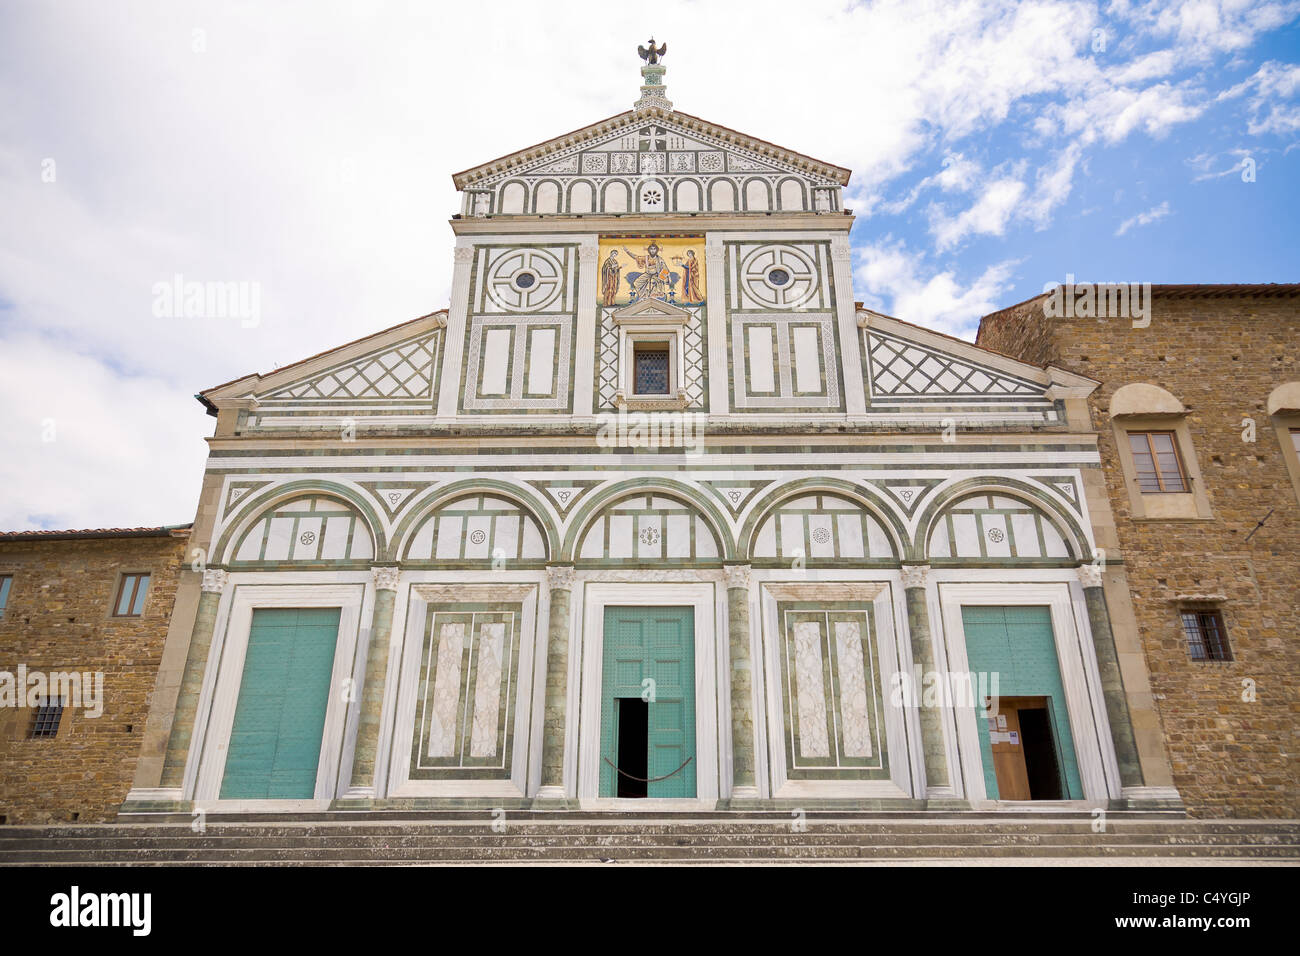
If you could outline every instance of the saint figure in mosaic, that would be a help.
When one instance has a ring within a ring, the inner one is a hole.
[[[614,305],[618,294],[621,265],[618,260],[617,250],[611,250],[608,257],[601,266],[601,287],[603,304],[608,307]]]
[[[703,302],[703,294],[701,280],[700,262],[696,256],[695,251],[687,249],[684,259],[680,257],[674,257],[674,262],[680,262],[682,271],[682,293],[683,301],[689,303],[698,303]]]

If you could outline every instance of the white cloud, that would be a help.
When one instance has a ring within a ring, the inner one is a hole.
[[[1008,222],[1016,212],[1019,203],[1026,190],[1025,184],[1017,178],[1001,178],[988,183],[974,204],[954,217],[948,217],[941,206],[935,205],[931,207],[931,231],[935,238],[936,248],[941,251],[950,249],[971,235],[1002,235]]]
[[[883,242],[868,245],[857,250],[858,263],[854,276],[868,306],[901,319],[972,339],[980,317],[1006,305],[1002,298],[1010,286],[1011,275],[1017,260],[1006,260],[987,267],[974,282],[964,286],[952,270],[932,271],[926,265],[924,255],[910,253],[904,244],[887,237]]]
[[[102,361],[74,352],[65,344],[53,344],[28,336],[6,339],[0,347],[0,429],[5,436],[5,454],[0,456],[0,528],[140,526],[187,523],[194,518],[206,449],[204,437],[211,434],[213,422],[183,388],[156,377],[128,376]]]
[[[1116,231],[1115,236],[1122,236],[1135,226],[1144,226],[1163,218],[1170,213],[1170,203],[1166,201],[1157,206],[1124,220]]]
[[[1300,103],[1280,102],[1296,96],[1300,89],[1300,65],[1267,61],[1248,79],[1219,94],[1219,101],[1237,98],[1249,92],[1248,106],[1250,113],[1247,129],[1251,135],[1273,134],[1284,135],[1300,132]]]

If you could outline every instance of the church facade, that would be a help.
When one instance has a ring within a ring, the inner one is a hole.
[[[651,57],[633,110],[461,173],[450,307],[262,376],[254,374],[201,393],[216,423],[192,538],[194,570],[183,573],[134,784],[122,811],[369,809],[457,806],[563,808],[852,806],[962,809],[1056,800],[1068,807],[1179,807],[1154,710],[1087,403],[1098,382],[1056,367],[1028,364],[860,307],[853,299],[845,170],[680,112],[666,98],[663,63]]]

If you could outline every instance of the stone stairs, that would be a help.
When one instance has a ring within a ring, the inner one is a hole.
[[[1300,821],[1254,820],[1196,820],[1127,812],[1108,814],[1104,832],[1094,832],[1091,816],[1074,813],[1011,816],[979,813],[855,814],[832,811],[807,813],[800,822],[782,812],[641,813],[512,811],[498,821],[482,810],[419,813],[326,813],[298,815],[208,814],[202,833],[192,831],[190,817],[170,815],[144,822],[124,821],[97,825],[0,826],[0,865],[163,865],[766,864],[804,863],[847,864],[904,862],[999,863],[1217,864],[1238,862],[1294,865],[1300,863]]]

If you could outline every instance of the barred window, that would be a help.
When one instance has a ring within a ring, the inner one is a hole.
[[[636,346],[634,350],[634,383],[633,394],[638,395],[669,395],[669,349],[665,344],[652,346]]]
[[[1183,610],[1181,614],[1183,626],[1188,640],[1190,655],[1193,660],[1208,660],[1227,661],[1232,659],[1227,640],[1226,631],[1221,613],[1216,610]]]
[[[1144,493],[1184,493],[1188,491],[1184,470],[1177,450],[1174,432],[1129,432],[1129,441],[1140,489]]]
[[[31,739],[44,738],[51,738],[57,736],[63,710],[62,698],[47,699],[36,707],[30,735]]]

